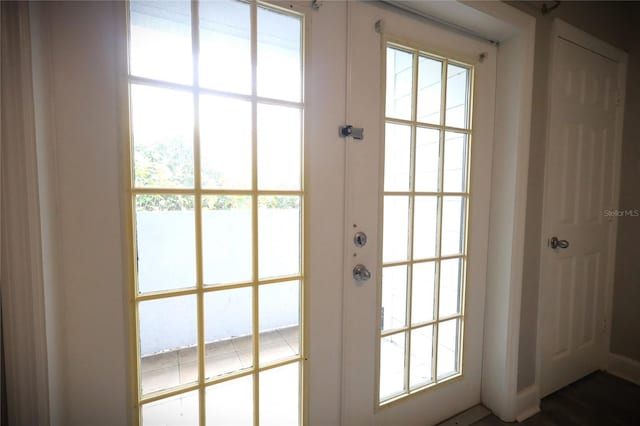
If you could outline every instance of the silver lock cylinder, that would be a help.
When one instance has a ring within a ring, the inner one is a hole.
[[[353,237],[354,245],[359,248],[360,248],[365,246],[367,242],[367,236],[364,232],[360,231],[354,234],[354,239]]]
[[[353,277],[355,281],[361,282],[368,281],[371,277],[371,273],[367,268],[367,267],[361,264],[359,264],[354,267],[353,272]]]

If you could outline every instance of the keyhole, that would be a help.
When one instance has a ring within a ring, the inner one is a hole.
[[[359,248],[365,246],[367,241],[367,237],[365,233],[360,231],[354,235],[354,245]]]

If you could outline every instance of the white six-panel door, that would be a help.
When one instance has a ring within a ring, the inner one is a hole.
[[[549,127],[545,181],[544,242],[541,271],[541,386],[542,394],[546,395],[602,367],[606,348],[606,322],[605,315],[608,281],[611,277],[615,209],[617,197],[616,157],[619,150],[617,126],[622,110],[618,96],[621,83],[618,72],[618,62],[562,37],[556,37],[553,57]],[[567,241],[568,247],[552,248],[552,237]]]

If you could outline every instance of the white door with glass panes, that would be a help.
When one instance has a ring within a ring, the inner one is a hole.
[[[317,9],[308,2],[202,1],[190,2],[130,1],[128,8],[130,137],[126,149],[131,172],[126,189],[130,202],[131,294],[135,420],[143,425],[274,425],[325,424],[322,399],[342,399],[341,424],[431,424],[479,402],[495,61],[495,48],[375,4],[355,2],[322,2]],[[338,127],[345,124],[364,128],[364,139],[339,138]],[[358,263],[371,274],[369,280],[356,281],[352,271]],[[359,230],[367,235],[366,245],[356,248],[353,236]],[[335,17],[346,15],[347,29],[335,29]],[[324,91],[342,86],[340,96]],[[346,36],[334,43],[330,39],[340,32]],[[342,304],[330,302],[338,291]]]
[[[496,48],[484,41],[473,40],[377,3],[350,2],[348,36],[350,40],[348,123],[365,129],[363,141],[347,140],[347,213],[345,233],[347,250],[344,290],[343,408],[342,423],[346,425],[432,425],[480,402],[486,258],[493,122]],[[372,272],[369,281],[354,281],[351,270],[360,263]],[[357,248],[351,240],[358,230],[369,236],[366,246]]]

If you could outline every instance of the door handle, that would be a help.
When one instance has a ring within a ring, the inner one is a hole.
[[[368,281],[371,277],[371,273],[367,268],[367,267],[361,264],[359,264],[354,267],[353,272],[353,277],[355,281],[361,282]]]
[[[567,240],[561,240],[554,236],[548,242],[549,247],[553,249],[555,249],[559,248],[564,249],[568,248],[570,244]]]

